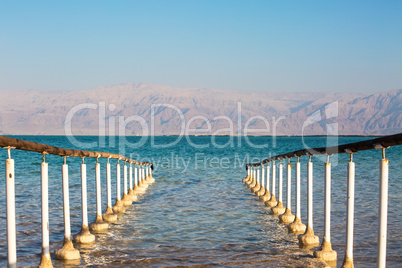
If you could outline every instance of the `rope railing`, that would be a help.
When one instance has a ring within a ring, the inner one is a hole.
[[[305,155],[309,156],[320,155],[330,155],[344,153],[354,153],[365,150],[387,148],[393,146],[402,144],[402,133],[386,136],[374,139],[341,145],[329,147],[309,148],[286,153],[270,157],[261,161],[257,163],[250,163],[246,164],[246,168],[251,167],[257,167],[276,160],[281,160],[296,157],[300,157]]]
[[[148,162],[141,162],[129,158],[119,154],[104,152],[90,151],[70,149],[61,148],[44,144],[3,136],[0,136],[0,147],[5,148],[17,149],[27,151],[56,155],[64,157],[81,157],[104,158],[109,158],[116,159],[131,163],[137,165],[149,165],[153,168],[152,164]]]
[[[314,251],[314,256],[329,263],[337,262],[337,253],[332,248],[330,240],[331,206],[331,169],[330,156],[335,154],[346,153],[350,155],[350,160],[347,164],[347,188],[346,237],[345,256],[342,267],[353,267],[353,241],[355,185],[355,165],[352,154],[365,150],[375,149],[382,150],[382,158],[379,162],[379,212],[377,242],[377,267],[386,267],[388,200],[388,184],[389,162],[385,157],[385,149],[393,146],[402,145],[402,133],[393,135],[336,146],[304,149],[273,156],[256,163],[246,163],[247,176],[242,180],[251,190],[266,206],[271,208],[271,213],[279,216],[279,223],[287,224],[288,232],[298,234],[299,245],[303,248],[312,248],[319,245],[319,237],[314,235],[313,226],[313,164],[310,158],[315,155],[324,155],[328,158],[324,166],[324,236],[319,250]],[[307,169],[307,226],[301,222],[300,187],[300,164],[299,159],[303,156],[308,156]],[[295,177],[295,201],[296,216],[291,213],[291,173],[292,165],[290,160],[297,157]],[[286,207],[283,206],[282,194],[283,190],[283,160],[287,160],[287,194]],[[277,189],[280,196],[277,201],[276,196]],[[279,160],[279,165],[274,163]],[[275,186],[278,180],[278,187]],[[278,177],[276,172],[278,168]],[[270,192],[270,184],[272,187]]]
[[[49,241],[49,210],[48,177],[48,163],[46,163],[46,154],[62,156],[64,160],[62,168],[63,202],[64,236],[63,247],[55,251],[56,258],[62,260],[72,260],[81,258],[79,250],[74,248],[73,241],[80,244],[93,243],[95,239],[95,233],[107,230],[110,223],[114,223],[132,202],[137,200],[137,196],[145,192],[148,186],[155,181],[152,175],[153,167],[152,163],[134,160],[119,154],[103,152],[68,149],[8,137],[0,136],[0,147],[7,149],[8,157],[5,162],[6,201],[7,243],[7,267],[17,267],[16,219],[15,202],[15,179],[14,160],[11,156],[11,149],[35,152],[43,154],[43,161],[41,165],[41,189],[42,253],[39,267],[53,267],[50,254]],[[82,225],[81,230],[72,240],[70,221],[70,205],[67,157],[82,157],[81,172]],[[96,202],[96,220],[88,225],[87,200],[87,178],[85,158],[95,158]],[[106,170],[107,210],[102,214],[101,185],[99,158],[107,159]],[[111,186],[111,170],[110,159],[116,159],[116,203],[112,207]],[[123,172],[123,196],[121,192],[121,170],[120,161],[124,161]]]

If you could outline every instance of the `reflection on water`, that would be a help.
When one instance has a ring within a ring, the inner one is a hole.
[[[184,140],[175,147],[161,150],[151,150],[145,146],[141,157],[161,158],[173,152],[191,161],[186,170],[181,166],[159,166],[154,175],[156,181],[127,211],[106,233],[98,234],[96,242],[90,245],[75,245],[80,249],[82,260],[69,262],[58,261],[52,256],[55,267],[235,267],[304,267],[310,264],[322,268],[324,263],[312,258],[312,251],[299,249],[296,235],[288,235],[285,226],[277,223],[278,218],[269,214],[267,209],[241,184],[245,174],[244,166],[236,163],[238,156],[249,153],[258,157],[267,157],[266,149],[254,149],[244,145],[239,148],[219,148],[197,149],[189,146]],[[18,265],[22,267],[34,267],[38,265],[41,251],[40,192],[39,172],[41,156],[33,153],[13,151],[12,155],[16,161],[16,188]],[[356,170],[355,266],[375,267],[378,187],[378,155],[374,152],[355,154]],[[390,202],[392,206],[389,219],[388,267],[398,267],[401,261],[401,232],[399,211],[401,207],[401,183],[398,175],[402,170],[399,158],[402,149],[391,149],[386,153],[391,162],[390,181]],[[342,263],[344,252],[346,200],[346,156],[339,158],[340,166],[333,166],[332,215],[332,248],[338,252],[338,268]],[[61,192],[61,157],[48,156],[50,177],[49,182],[51,251],[61,248],[63,235]],[[82,159],[69,158],[72,234],[80,232],[81,221],[79,164]],[[321,239],[323,232],[323,166],[319,159],[314,159],[314,231]],[[89,220],[93,221],[95,217],[95,198],[94,159],[86,159],[88,172],[88,200]],[[6,265],[6,244],[5,213],[4,208],[0,214],[0,267]],[[300,141],[295,138],[277,138],[276,153],[300,149]],[[34,137],[37,141],[64,147],[72,147],[63,137]],[[306,178],[302,175],[302,221],[306,224]],[[203,164],[202,159],[227,157],[231,163],[226,167],[214,162]],[[5,208],[5,187],[0,187],[0,207]],[[105,188],[105,161],[100,160],[102,172],[102,188]],[[358,138],[343,138],[346,144]],[[194,163],[197,153],[204,155],[198,157],[199,164]],[[322,138],[314,138],[319,146]],[[102,198],[105,207],[106,196],[104,192]],[[306,172],[302,163],[302,174]],[[0,180],[4,186],[4,175]],[[5,150],[0,157],[5,158]],[[257,141],[263,138],[253,138]]]

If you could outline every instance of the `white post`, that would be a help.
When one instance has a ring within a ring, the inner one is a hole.
[[[137,169],[137,165],[135,165],[134,170],[134,182],[135,186],[138,186],[138,179],[137,172],[138,174]]]
[[[132,164],[130,161],[129,170],[129,189],[133,189],[133,176],[132,171],[133,173]]]
[[[299,157],[297,157],[296,170],[296,217],[299,219],[301,219],[301,211],[300,194],[301,189],[300,184],[300,166]]]
[[[66,163],[66,156],[64,156],[64,163],[62,166],[62,174],[63,196],[63,201],[64,223],[64,229],[65,233],[64,242],[62,248],[58,250],[56,250],[55,254],[57,259],[69,260],[74,259],[80,259],[80,254],[78,250],[74,248],[71,238],[70,214],[69,191],[68,165]]]
[[[276,170],[275,161],[273,161],[272,164],[272,190],[271,192],[273,193],[271,193],[274,197],[276,194],[275,190],[276,186],[275,188],[276,184],[275,186],[276,182]]]
[[[328,160],[325,164],[325,180],[324,185],[325,183],[324,193],[325,197],[324,210],[324,223],[325,221],[324,228],[324,237],[326,238],[327,242],[330,242],[330,225],[331,205],[331,162],[330,164]]]
[[[143,184],[142,183],[142,166],[139,166],[138,171],[139,178],[137,179],[139,179],[139,183]]]
[[[353,161],[353,153],[350,153],[350,162],[348,162],[347,170],[348,174],[347,179],[347,216],[346,239],[346,252],[344,261],[342,267],[348,267],[353,266],[353,246],[354,212],[355,186],[355,164]]]
[[[149,165],[146,165],[145,169],[146,167],[146,178],[150,177],[149,176]]]
[[[383,148],[383,159],[380,160],[379,196],[379,208],[378,231],[378,237],[377,260],[377,267],[381,268],[386,267],[386,256],[387,234],[387,225],[388,203],[388,183],[389,163],[387,159],[385,159],[385,153]]]
[[[311,155],[307,164],[307,175],[308,179],[307,183],[308,189],[307,188],[308,194],[308,205],[307,209],[308,213],[308,220],[307,224],[309,228],[313,229],[313,164],[311,161]]]
[[[112,204],[111,189],[111,169],[109,161],[109,159],[108,158],[108,163],[106,165],[106,169],[107,187],[107,204],[108,208],[112,208]]]
[[[266,169],[266,189],[269,190],[270,184],[270,167],[269,162]]]
[[[69,194],[68,169],[68,166],[65,161],[65,157],[64,159],[64,163],[62,166],[62,174],[63,194],[63,202],[64,222],[65,236],[65,240],[70,241],[71,241],[71,236],[70,215]]]
[[[51,265],[51,260],[49,244],[49,207],[48,202],[49,204],[48,197],[48,165],[45,161],[45,153],[43,153],[43,161],[41,165],[41,194],[42,216],[42,252],[41,265],[46,263]]]
[[[127,195],[128,192],[127,187],[127,168],[126,161],[124,162],[123,171],[123,185],[124,195]]]
[[[120,177],[121,177],[120,170],[120,165],[121,164],[117,163],[116,168],[116,189],[117,201],[120,201],[121,199],[121,192]]]
[[[257,184],[260,185],[260,170],[261,169],[257,168],[257,182],[256,186]]]
[[[14,159],[11,159],[10,148],[6,148],[8,149],[8,158],[5,162],[6,166],[5,176],[6,186],[6,201],[7,229],[7,260],[8,267],[17,267],[17,262],[16,239],[16,221],[15,216],[16,218],[15,211],[15,186]]]
[[[264,176],[265,178],[265,172],[264,172],[265,170],[263,164],[261,167],[261,186],[265,188],[265,181]]]
[[[87,206],[87,185],[86,168],[86,164],[82,163],[81,166],[81,187],[82,205],[82,222],[83,226],[88,227],[88,223]]]
[[[279,171],[279,202],[282,203],[283,203],[283,169],[282,160],[280,160]]]
[[[145,179],[145,169],[146,168],[142,167],[142,180],[144,183]]]
[[[253,171],[253,175],[256,180],[257,178],[256,173],[256,169],[254,166]]]
[[[100,165],[98,162],[98,158],[95,166],[96,184],[96,200],[97,214],[97,218],[100,217],[101,219],[102,215],[101,198],[101,187],[100,170]]]
[[[286,208],[290,210],[291,210],[291,166],[290,162],[288,162],[287,167],[287,201]]]

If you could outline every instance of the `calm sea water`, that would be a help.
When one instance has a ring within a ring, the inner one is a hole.
[[[347,143],[367,139],[363,137],[343,137],[327,139],[323,137],[276,137],[252,137],[248,139],[232,137],[194,137],[177,141],[177,137],[167,137],[143,138],[144,144],[133,144],[141,141],[141,137],[133,137],[124,142],[115,138],[103,140],[98,137],[80,137],[77,141],[86,143],[95,142],[90,149],[120,153],[136,159],[150,161],[155,164],[154,177],[156,181],[106,233],[97,236],[96,243],[81,249],[81,261],[68,263],[52,259],[55,267],[262,267],[301,267],[313,264],[319,267],[323,264],[312,258],[312,251],[299,249],[296,236],[287,234],[285,226],[277,223],[277,217],[270,215],[268,209],[243,185],[242,180],[246,174],[244,164],[250,161],[254,162],[273,155],[304,148]],[[16,195],[18,267],[36,267],[39,263],[41,250],[40,195],[40,164],[43,157],[37,153],[12,150],[12,156],[16,161]],[[375,267],[376,254],[378,200],[378,180],[380,151],[372,150],[355,154],[356,170],[356,192],[354,258],[356,267]],[[387,261],[388,267],[398,267],[402,266],[401,183],[402,165],[401,160],[402,146],[387,149],[386,155],[390,162],[388,234]],[[333,164],[332,185],[332,246],[338,253],[338,268],[342,263],[345,249],[346,215],[346,164],[349,156],[340,155],[330,158]],[[46,156],[49,168],[50,224],[51,252],[61,247],[63,236],[63,220],[61,166],[63,159],[57,156]],[[70,194],[72,234],[79,233],[81,224],[80,169],[81,159],[68,158],[70,177]],[[314,231],[322,240],[323,232],[323,158],[313,157],[314,167]],[[0,267],[6,267],[6,239],[5,182],[2,174],[0,183]],[[90,223],[95,217],[95,198],[94,159],[86,159],[88,180],[88,210]],[[23,136],[19,138],[61,147],[80,149],[81,145],[69,141],[66,137],[54,136]],[[302,221],[306,224],[306,167],[307,157],[302,157]],[[103,212],[106,206],[105,160],[101,159]],[[0,150],[0,162],[4,163],[7,150]],[[112,178],[115,178],[116,161],[112,161]],[[168,143],[177,143],[166,148],[154,148]],[[112,190],[114,200],[116,187],[113,179]],[[0,164],[0,170],[4,175],[4,165]],[[284,188],[284,201],[287,196]]]

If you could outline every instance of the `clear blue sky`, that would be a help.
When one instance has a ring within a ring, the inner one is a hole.
[[[265,1],[203,0],[195,1],[153,0],[135,1],[22,1],[0,0],[0,89],[13,89],[20,88],[54,90],[78,90],[123,83],[150,82],[181,87],[199,87],[244,90],[287,91],[339,91],[372,92],[402,88],[402,1]]]

